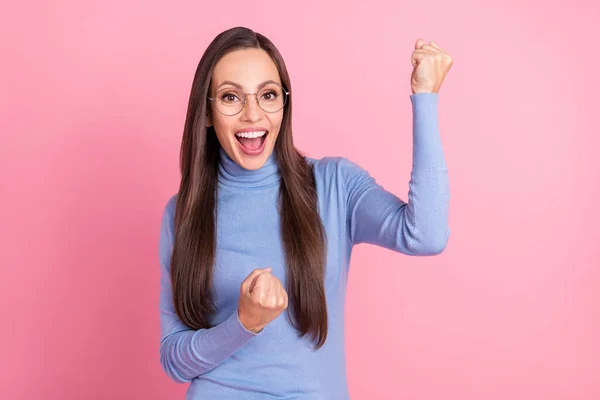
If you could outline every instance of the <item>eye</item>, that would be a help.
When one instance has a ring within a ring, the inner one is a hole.
[[[264,100],[268,101],[272,101],[276,99],[277,97],[277,93],[274,91],[268,91],[261,96]]]
[[[232,103],[236,101],[236,99],[239,99],[238,95],[234,93],[226,93],[220,96],[221,101],[225,103]]]

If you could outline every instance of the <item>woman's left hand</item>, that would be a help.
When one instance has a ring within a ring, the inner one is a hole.
[[[432,41],[427,44],[421,39],[418,39],[411,57],[412,64],[414,68],[411,77],[411,87],[413,94],[418,93],[438,93],[445,77],[453,63],[452,58],[436,43]]]

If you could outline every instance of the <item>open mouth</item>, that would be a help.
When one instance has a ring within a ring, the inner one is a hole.
[[[247,132],[237,133],[235,136],[239,143],[246,149],[252,151],[256,151],[260,149],[263,145],[265,141],[269,131],[256,131],[254,132]]]

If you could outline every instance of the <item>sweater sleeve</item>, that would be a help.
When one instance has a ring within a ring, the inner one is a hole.
[[[246,329],[239,320],[237,309],[223,322],[209,329],[194,330],[184,325],[177,315],[174,308],[170,275],[170,264],[173,245],[174,202],[172,198],[163,213],[159,240],[160,276],[160,297],[159,301],[161,337],[160,346],[160,361],[163,369],[170,378],[177,382],[184,383],[215,368],[231,356],[255,336],[261,333],[256,334]]]
[[[438,93],[419,93],[410,96],[413,114],[413,161],[407,203],[382,187],[362,168],[349,160],[343,159],[342,172],[346,186],[347,204],[347,220],[351,244],[366,243],[374,244],[409,255],[433,255],[441,253],[446,247],[450,232],[448,225],[449,193],[448,172],[444,157],[438,123]],[[396,168],[392,159],[390,168]]]

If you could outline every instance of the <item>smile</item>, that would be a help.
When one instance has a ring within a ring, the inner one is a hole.
[[[262,153],[265,147],[266,138],[268,135],[268,131],[264,130],[258,130],[256,131],[251,131],[239,132],[235,134],[237,140],[242,150],[246,155],[250,155],[254,156]]]

